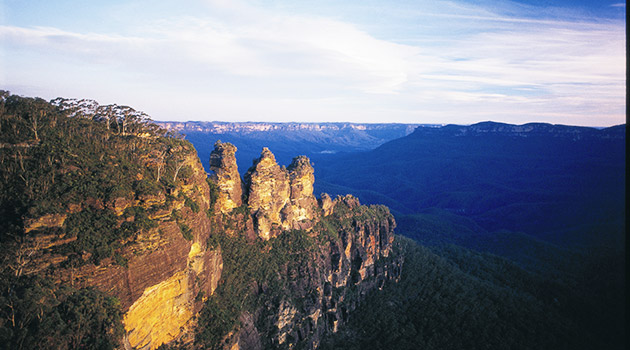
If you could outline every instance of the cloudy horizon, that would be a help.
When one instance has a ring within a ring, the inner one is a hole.
[[[96,4],[73,1],[48,2],[7,0],[0,7],[0,87],[13,93],[50,99],[58,97],[95,99],[101,104],[120,103],[145,112],[158,121],[210,121],[329,122],[333,121],[468,124],[487,120],[520,124],[531,122],[593,126],[608,126],[625,123],[626,60],[625,51],[625,3],[588,1],[375,1],[325,2],[237,1],[217,0],[182,2],[114,1]]]

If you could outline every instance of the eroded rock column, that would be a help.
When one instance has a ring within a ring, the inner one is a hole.
[[[259,236],[263,239],[267,240],[276,235],[283,229],[287,229],[289,227],[283,227],[280,213],[290,200],[290,195],[289,176],[287,171],[284,167],[280,167],[276,162],[275,156],[265,147],[259,157],[245,175],[245,180],[248,196],[247,204],[254,219],[255,228]]]
[[[210,156],[210,168],[214,173],[212,176],[216,182],[218,187],[218,191],[217,206],[222,213],[229,213],[235,208],[242,205],[243,186],[236,162],[235,153],[238,149],[230,143],[224,143],[217,141]]]
[[[310,229],[314,223],[311,221],[317,217],[319,211],[317,201],[313,194],[314,176],[314,170],[308,157],[304,156],[299,156],[294,159],[287,169],[289,171],[290,193],[290,200],[284,211],[284,218],[288,227],[295,229]]]

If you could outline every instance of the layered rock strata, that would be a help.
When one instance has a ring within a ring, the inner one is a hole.
[[[211,159],[217,196],[213,209],[206,174],[194,152],[181,157],[181,165],[189,167],[193,171],[167,193],[139,194],[109,200],[89,199],[78,205],[69,206],[68,212],[45,216],[28,221],[25,228],[34,238],[33,244],[39,264],[31,272],[43,271],[52,265],[56,281],[80,287],[92,286],[120,299],[125,331],[123,343],[125,349],[153,349],[192,333],[194,318],[219,284],[223,266],[221,247],[212,248],[207,243],[211,234],[246,234],[251,230],[259,239],[268,240],[287,230],[296,230],[318,242],[313,250],[302,252],[307,258],[303,264],[285,266],[290,291],[280,297],[279,304],[268,304],[260,309],[241,314],[240,324],[225,341],[231,349],[260,349],[270,347],[301,347],[315,350],[324,335],[336,331],[366,293],[399,276],[401,261],[389,258],[393,239],[394,220],[386,207],[362,207],[356,198],[349,196],[332,199],[324,193],[319,202],[313,195],[314,171],[307,156],[296,157],[287,168],[279,166],[271,152],[266,148],[247,173],[243,185],[236,166],[234,145],[217,142]],[[92,263],[67,268],[67,256],[55,253],[57,248],[74,241],[76,237],[39,234],[62,228],[69,215],[89,209],[110,210],[119,218],[119,223],[136,219],[126,216],[127,209],[144,208],[157,226],[142,231],[119,252],[124,264],[107,257],[96,266]]]
[[[301,230],[296,233],[306,235],[317,242],[314,249],[300,252],[300,263],[287,263],[282,274],[289,280],[287,288],[278,295],[269,294],[264,285],[258,287],[257,291],[264,300],[279,300],[272,302],[266,301],[261,309],[245,311],[240,318],[240,326],[234,331],[229,333],[224,341],[226,349],[302,348],[316,349],[324,335],[336,332],[347,319],[349,314],[368,292],[382,287],[386,280],[396,279],[400,276],[402,261],[391,254],[394,237],[395,220],[386,207],[378,206],[367,207],[360,204],[357,198],[350,195],[333,199],[324,193],[319,201],[313,196],[314,170],[308,158],[304,156],[296,157],[286,169],[278,164],[270,149],[264,148],[244,177],[244,202],[247,206],[247,212],[237,211],[222,215],[223,226],[227,228],[238,222],[252,223],[252,227],[259,239],[270,240],[287,230]],[[227,184],[221,184],[219,179],[218,188],[228,188]],[[224,173],[229,170],[218,169],[214,172]],[[247,227],[246,223],[241,229],[244,235]],[[224,207],[223,203],[217,203],[216,208]]]

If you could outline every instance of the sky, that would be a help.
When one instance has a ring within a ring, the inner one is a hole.
[[[609,126],[625,123],[626,60],[625,45],[625,2],[600,0],[523,0],[519,1],[425,0],[325,0],[311,1],[245,0],[86,1],[82,0],[0,0],[0,88],[18,95],[51,99],[57,97],[94,99],[101,104],[127,105],[147,113],[155,120],[190,121],[232,121],[406,123],[470,124],[488,120],[518,124],[530,122],[593,126]]]

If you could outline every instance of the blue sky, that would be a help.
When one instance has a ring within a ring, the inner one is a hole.
[[[489,120],[513,123],[540,122],[577,125],[606,126],[625,123],[625,3],[616,1],[466,1],[401,1],[332,1],[216,0],[194,1],[79,1],[1,0],[0,5],[0,88],[25,96],[91,98],[102,104],[126,104],[147,113],[157,120],[292,121],[331,121],[469,124]]]

